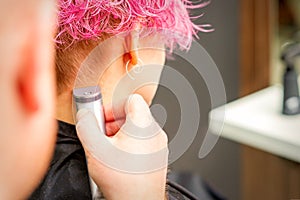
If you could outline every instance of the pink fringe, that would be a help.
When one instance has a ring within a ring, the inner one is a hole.
[[[203,2],[200,0],[197,4],[193,4],[190,0],[58,0],[59,4],[58,7],[59,11],[58,18],[58,23],[59,31],[55,39],[57,43],[64,43],[66,36],[73,41],[96,39],[100,37],[102,33],[112,34],[114,35],[132,30],[134,29],[136,24],[139,23],[143,27],[166,35],[166,46],[172,50],[176,44],[182,49],[189,49],[192,41],[193,36],[197,36],[197,31],[206,32],[214,31],[209,24],[196,25],[190,20],[203,16],[190,17],[188,11],[190,9],[196,9],[204,7],[210,2],[208,1]]]

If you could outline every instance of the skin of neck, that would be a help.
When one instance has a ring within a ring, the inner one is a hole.
[[[56,116],[57,120],[58,120],[71,124],[75,124],[75,119],[73,115],[72,108],[72,92],[73,91],[69,90],[58,95],[57,99],[56,112]]]

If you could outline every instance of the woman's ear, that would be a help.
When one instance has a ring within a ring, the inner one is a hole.
[[[125,39],[125,45],[126,45],[125,49],[126,53],[124,56],[124,62],[126,63],[129,61],[131,65],[135,65],[139,62],[138,61],[139,56],[138,53],[139,35],[138,30],[134,30],[130,32],[131,33],[127,35]]]
[[[21,104],[26,111],[30,113],[33,113],[38,110],[39,106],[38,99],[38,95],[42,95],[43,94],[38,94],[38,88],[36,84],[37,82],[37,68],[35,60],[34,51],[35,49],[33,44],[29,44],[25,46],[22,59],[20,59],[18,76],[17,77],[17,85],[16,83],[17,89],[16,87]]]

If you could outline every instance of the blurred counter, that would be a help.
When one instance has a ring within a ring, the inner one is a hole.
[[[225,106],[225,118],[221,135],[223,137],[270,153],[285,158],[298,162],[300,162],[300,115],[290,116],[281,115],[282,105],[282,86],[272,86],[248,96],[240,99],[228,104],[223,107],[212,110],[210,122],[211,124],[211,133],[217,133],[215,127],[221,123],[220,117],[212,117],[214,116],[218,116],[218,112],[221,116]]]
[[[291,199],[300,199],[300,115],[290,116],[281,115],[282,103],[282,87],[278,86],[272,86],[248,96],[235,101],[224,106],[213,110],[211,113],[211,120],[210,131],[216,134],[219,127],[223,122],[223,128],[220,136],[243,144],[241,148],[241,160],[240,164],[241,172],[241,199],[246,200],[263,200],[270,199],[274,200]],[[225,110],[225,119],[221,120]]]

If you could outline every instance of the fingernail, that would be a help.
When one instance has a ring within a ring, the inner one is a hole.
[[[143,109],[148,106],[145,102],[142,96],[138,94],[133,94],[129,96],[128,99],[126,107],[127,111],[133,111]]]
[[[152,116],[147,103],[144,100],[142,96],[137,94],[134,94],[130,96],[128,100],[127,108],[129,112],[129,116],[132,121],[138,126],[143,127],[148,126],[152,121]]]

